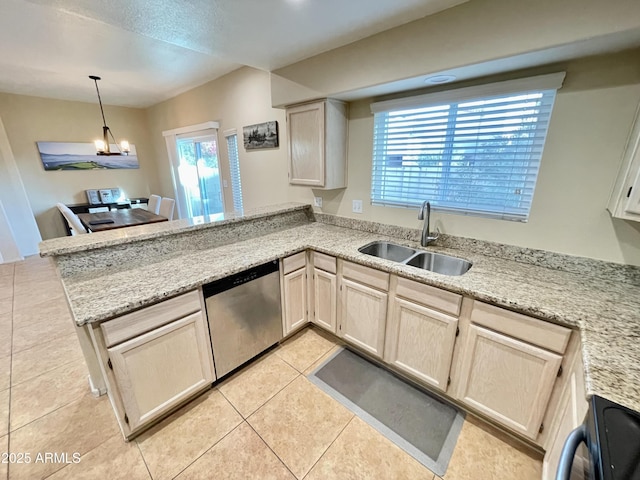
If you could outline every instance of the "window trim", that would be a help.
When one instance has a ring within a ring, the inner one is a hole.
[[[524,92],[530,90],[557,90],[561,88],[566,75],[565,71],[556,73],[481,85],[447,90],[438,92],[377,102],[370,104],[372,114],[404,109],[427,107],[443,103],[460,102],[478,97]]]

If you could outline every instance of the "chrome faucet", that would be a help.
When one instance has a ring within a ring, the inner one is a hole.
[[[421,207],[418,215],[418,219],[424,221],[423,229],[421,239],[421,246],[425,247],[431,242],[435,241],[440,236],[438,231],[433,237],[430,232],[430,213],[431,207],[429,201],[424,201]],[[426,211],[426,217],[425,214],[425,209]]]

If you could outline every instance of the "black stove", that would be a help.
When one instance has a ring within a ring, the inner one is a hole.
[[[596,480],[640,480],[640,413],[595,395],[591,398],[590,407],[586,421],[586,441],[592,460],[592,477]]]

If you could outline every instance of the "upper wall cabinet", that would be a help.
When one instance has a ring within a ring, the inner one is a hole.
[[[608,209],[613,217],[619,218],[627,220],[640,221],[640,105],[639,105],[633,127],[627,143],[619,173],[609,202]]]
[[[293,185],[303,185],[323,189],[345,188],[347,184],[346,160],[347,154],[347,127],[348,105],[342,102],[330,99],[294,106],[287,108],[287,129],[289,164],[289,183]]]

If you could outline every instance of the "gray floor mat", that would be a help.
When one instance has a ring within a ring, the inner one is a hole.
[[[384,369],[348,350],[342,348],[322,365],[309,375],[309,379],[320,388],[344,405],[439,476],[444,475],[464,419],[463,415],[452,406],[416,388]]]

